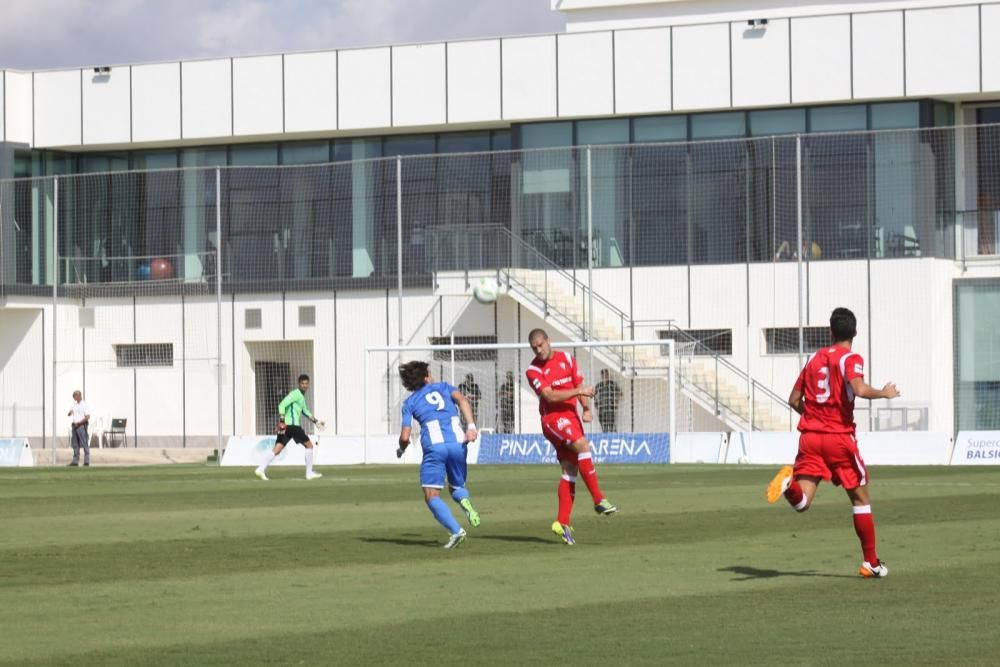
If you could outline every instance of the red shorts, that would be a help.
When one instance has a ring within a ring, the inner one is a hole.
[[[799,448],[794,465],[794,475],[819,477],[847,489],[853,489],[867,484],[868,480],[867,470],[858,448],[856,438],[850,434],[837,434],[810,432],[803,432],[800,436]]]
[[[585,437],[581,421],[576,413],[561,412],[543,415],[541,419],[542,431],[547,440],[553,445],[559,461],[576,461],[578,455],[571,445],[578,440]]]

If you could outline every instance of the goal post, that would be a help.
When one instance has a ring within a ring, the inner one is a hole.
[[[482,434],[536,435],[541,433],[537,398],[525,379],[524,373],[534,356],[528,343],[499,343],[495,344],[441,344],[368,346],[364,357],[362,409],[364,416],[365,463],[371,462],[373,448],[388,448],[400,429],[401,407],[409,392],[401,385],[398,367],[413,360],[428,362],[432,379],[451,383],[470,399],[476,423]],[[594,421],[584,424],[585,431],[592,440],[602,436],[626,438],[630,434],[660,434],[672,445],[676,438],[677,385],[675,348],[672,340],[656,341],[580,341],[552,342],[554,351],[564,350],[575,356],[585,385],[597,387],[597,394],[591,401]],[[385,460],[383,454],[373,460]]]

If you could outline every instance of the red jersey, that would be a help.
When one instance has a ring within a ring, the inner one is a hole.
[[[854,393],[849,382],[856,377],[864,378],[864,363],[861,355],[840,346],[834,345],[819,350],[810,358],[797,379],[795,388],[804,394],[804,410],[799,422],[798,429],[803,432],[838,433],[854,434]]]
[[[525,372],[529,384],[539,397],[546,387],[561,390],[578,387],[583,383],[575,358],[567,352],[556,350],[547,362],[541,362],[535,357]],[[549,403],[543,400],[539,400],[539,410],[541,415],[565,412],[577,413],[577,399],[574,397],[558,403]]]

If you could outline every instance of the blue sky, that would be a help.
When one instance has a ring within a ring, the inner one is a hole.
[[[563,15],[551,11],[549,0],[3,0],[0,16],[0,68],[33,70],[108,64],[122,64],[208,57],[395,44],[413,42],[563,31]]]

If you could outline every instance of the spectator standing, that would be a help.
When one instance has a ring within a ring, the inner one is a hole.
[[[600,374],[601,380],[596,384],[594,398],[598,413],[598,418],[604,432],[616,432],[617,422],[617,413],[622,396],[622,392],[618,384],[610,378],[610,373],[608,369],[602,369]]]
[[[500,387],[498,394],[498,399],[500,411],[499,428],[499,432],[504,433],[513,433],[514,417],[515,382],[512,370],[506,372],[505,380]]]
[[[479,415],[479,411],[482,395],[480,387],[476,382],[472,373],[468,373],[465,377],[464,381],[457,388],[468,400],[471,406],[473,421],[478,421]]]
[[[83,466],[90,466],[89,428],[90,410],[88,403],[84,401],[80,390],[75,390],[72,395],[74,402],[67,414],[72,419],[71,444],[73,451],[73,457],[68,466],[80,466],[80,449],[82,446],[84,453]]]

